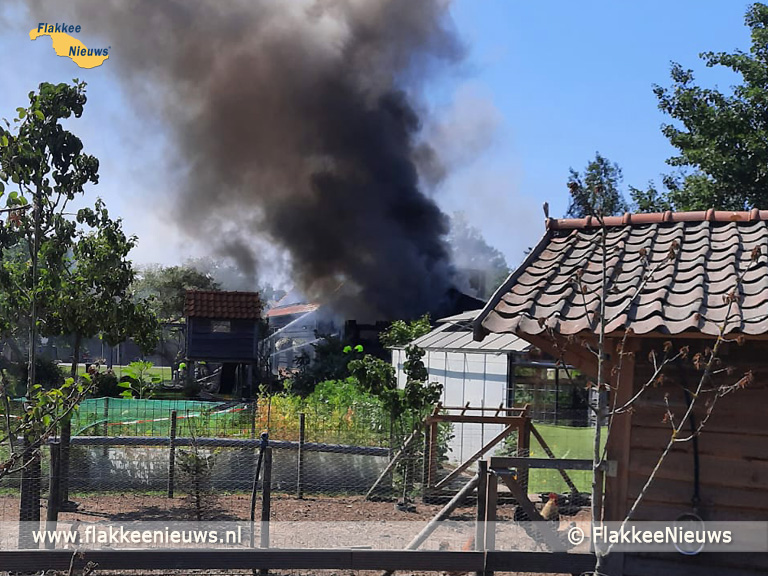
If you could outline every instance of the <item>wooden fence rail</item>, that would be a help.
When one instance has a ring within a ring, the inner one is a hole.
[[[81,570],[89,561],[98,564],[97,570],[131,570],[250,569],[276,569],[293,570],[306,569],[419,571],[442,572],[474,572],[501,571],[579,574],[594,568],[594,556],[586,554],[504,551],[475,552],[443,551],[357,550],[297,550],[275,549],[231,550],[196,550],[107,550],[101,551],[35,550],[0,551],[0,566],[6,571],[68,570],[72,561],[74,570]]]

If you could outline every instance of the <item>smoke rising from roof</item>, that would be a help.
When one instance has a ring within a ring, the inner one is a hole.
[[[117,73],[131,101],[147,114],[158,114],[168,125],[187,176],[176,191],[176,220],[185,230],[209,243],[215,253],[234,259],[243,270],[257,272],[259,256],[254,251],[253,235],[262,235],[289,251],[295,280],[307,296],[325,300],[344,282],[350,309],[357,303],[386,317],[411,316],[433,308],[452,284],[452,272],[445,240],[450,222],[420,185],[418,165],[421,161],[435,162],[435,156],[419,138],[421,123],[417,98],[423,82],[443,67],[457,63],[463,57],[444,0],[190,1],[109,0],[94,4],[81,0],[65,4],[38,3],[37,15],[61,20],[65,15],[111,43],[110,58],[104,66]]]

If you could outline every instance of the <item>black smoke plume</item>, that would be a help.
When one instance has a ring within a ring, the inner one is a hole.
[[[290,252],[293,278],[310,298],[327,299],[340,292],[348,314],[364,309],[388,318],[408,316],[435,309],[453,281],[445,238],[448,220],[421,186],[417,166],[435,156],[419,139],[421,124],[418,98],[425,80],[461,59],[462,51],[451,24],[446,0],[183,0],[79,1],[63,3],[39,3],[33,11],[44,21],[67,20],[83,26],[84,32],[110,42],[110,59],[103,65],[118,75],[130,99],[144,114],[159,114],[168,126],[187,176],[175,191],[177,223],[198,238],[203,237],[216,253],[233,258],[244,270],[257,270],[259,258],[252,237],[263,236]]]

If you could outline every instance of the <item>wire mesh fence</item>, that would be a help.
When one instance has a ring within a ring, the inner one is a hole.
[[[251,402],[218,402],[100,398],[85,400],[72,416],[72,437],[68,455],[69,471],[61,480],[66,500],[61,509],[65,518],[124,520],[173,519],[249,520],[251,512],[251,495],[263,431],[268,433],[273,456],[271,488],[276,502],[274,513],[286,520],[308,520],[394,518],[422,493],[426,472],[424,433],[420,432],[394,467],[389,464],[400,451],[416,423],[394,425],[380,406],[368,404],[341,406],[301,405],[278,396]],[[437,446],[437,479],[443,478],[497,432],[489,427],[447,424],[439,424]],[[535,424],[556,458],[590,458],[591,429]],[[18,520],[21,476],[20,472],[0,478],[0,521]],[[531,470],[528,487],[529,493],[568,492],[569,488],[556,470]],[[494,455],[546,456],[541,446],[533,439],[528,450],[520,454],[515,432],[483,457]],[[44,518],[50,478],[50,449],[46,446],[40,452],[41,514]],[[588,472],[568,472],[579,490],[587,492],[591,478]],[[460,486],[474,473],[474,465],[458,478],[453,488]],[[10,449],[7,444],[0,445],[0,461],[5,461]]]
[[[391,457],[403,442],[403,433],[391,425],[389,417],[376,405],[324,406],[304,406],[306,412],[280,398],[267,398],[252,402],[219,402],[99,398],[85,400],[71,416],[72,436],[68,453],[69,472],[60,480],[71,503],[62,505],[64,513],[77,508],[77,513],[114,519],[187,518],[203,515],[213,519],[249,519],[253,481],[263,432],[268,433],[273,456],[272,489],[278,498],[309,497],[330,503],[363,501],[367,495],[374,499],[388,500],[418,487],[417,453],[403,461],[402,465],[383,475]],[[0,521],[18,518],[21,473],[0,478]],[[45,501],[50,477],[50,449],[44,445],[39,479]],[[5,461],[10,451],[7,445],[0,446],[0,461]],[[404,478],[401,470],[410,469],[410,476]]]

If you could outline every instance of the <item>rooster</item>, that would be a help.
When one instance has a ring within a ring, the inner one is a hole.
[[[554,522],[559,520],[559,510],[557,502],[558,498],[556,493],[550,493],[548,500],[544,506],[541,511],[541,517],[545,520]]]

